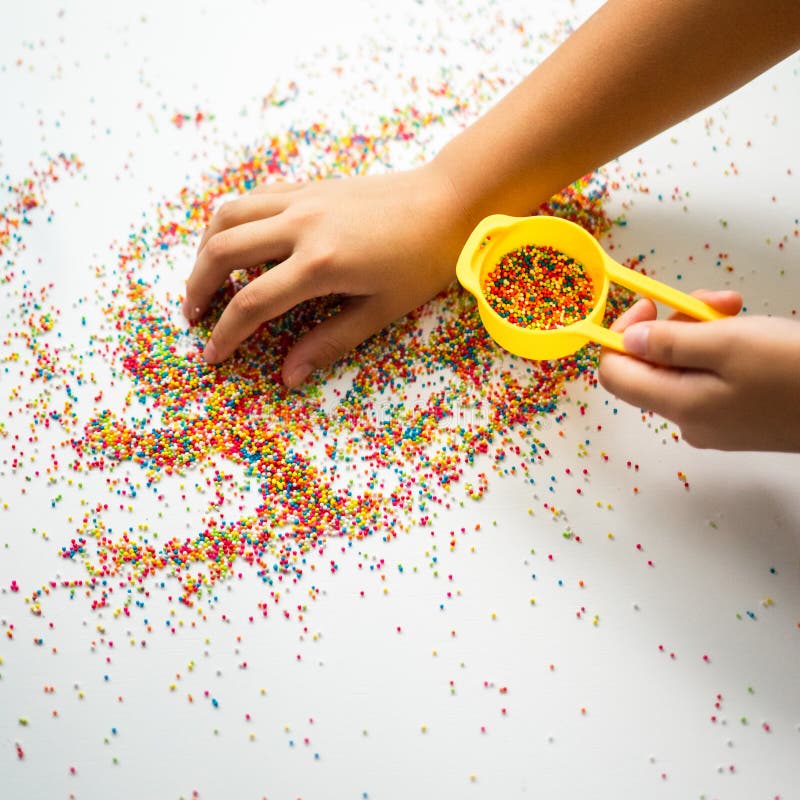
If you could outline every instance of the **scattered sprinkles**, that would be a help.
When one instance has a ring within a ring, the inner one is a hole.
[[[601,516],[613,512],[609,487],[595,488],[614,471],[633,479],[640,464],[595,449],[602,428],[589,413],[599,353],[595,344],[556,362],[528,362],[500,351],[485,334],[472,298],[456,286],[376,335],[298,391],[285,390],[279,377],[282,360],[298,337],[339,310],[343,299],[335,296],[307,302],[265,325],[225,364],[210,368],[201,356],[211,330],[233,294],[274,264],[234,272],[203,318],[188,328],[180,314],[181,291],[165,290],[163,278],[188,263],[204,228],[223,202],[262,185],[370,174],[393,168],[399,154],[417,163],[426,160],[431,141],[468,124],[510,84],[487,69],[467,84],[443,68],[440,80],[428,86],[416,77],[404,78],[406,102],[391,102],[379,115],[282,121],[251,146],[235,149],[137,216],[135,224],[91,268],[91,286],[71,309],[64,307],[43,259],[31,259],[27,238],[31,226],[54,221],[50,192],[59,181],[85,179],[86,164],[75,154],[42,155],[23,178],[0,177],[0,285],[4,324],[0,346],[2,514],[41,492],[54,523],[12,533],[32,536],[56,557],[4,579],[0,594],[38,630],[34,636],[3,614],[0,667],[17,670],[16,647],[34,647],[38,658],[55,658],[64,648],[54,621],[59,602],[77,601],[97,664],[96,683],[44,683],[47,710],[24,704],[7,714],[16,736],[38,736],[45,720],[62,727],[72,710],[55,699],[89,705],[107,698],[114,714],[132,705],[114,669],[121,644],[145,655],[159,635],[191,641],[204,655],[183,661],[157,684],[162,696],[212,720],[207,730],[222,737],[231,714],[246,728],[240,739],[259,747],[268,740],[259,709],[278,693],[261,688],[245,709],[225,694],[224,672],[245,681],[259,666],[243,649],[243,631],[264,619],[296,622],[299,645],[283,653],[297,671],[325,665],[302,645],[321,641],[310,609],[326,593],[319,576],[333,577],[354,561],[360,578],[359,602],[394,596],[393,579],[409,580],[426,569],[437,586],[436,615],[463,601],[460,577],[446,558],[468,545],[470,553],[486,553],[499,523],[487,524],[498,483],[511,475],[531,490],[523,507],[544,538],[540,550],[526,547],[525,573],[538,587],[520,596],[537,624],[552,606],[552,590],[569,599],[568,621],[589,637],[616,630],[640,605],[595,610],[595,576],[575,571],[574,554],[601,546],[624,558],[646,550],[634,535]],[[505,254],[484,282],[485,295],[497,313],[522,328],[552,330],[584,318],[593,308],[593,284],[580,263],[553,248],[526,246]],[[609,212],[620,182],[612,167],[588,174],[530,212],[558,216],[578,223],[613,252],[624,217]],[[435,666],[453,666],[440,688],[454,704],[482,684],[451,649],[471,640],[471,630],[446,622],[433,653]],[[493,704],[469,728],[491,743],[493,727],[512,724],[529,689],[502,676],[481,682]],[[210,133],[221,120],[203,106],[180,102],[161,106],[183,142]],[[254,103],[272,119],[301,105],[309,85],[289,80],[259,90]],[[281,727],[288,749],[326,767],[314,715]],[[752,705],[750,686],[733,713],[742,736],[754,730],[778,740],[781,728],[771,709]],[[212,643],[197,631],[212,616],[232,632],[229,667],[208,668]],[[405,533],[419,538],[425,548],[423,561],[392,564],[384,548]],[[596,510],[598,525],[577,525],[559,500],[559,487]],[[750,600],[767,617],[781,614],[778,569],[768,568],[775,581]],[[545,681],[561,681],[571,670],[547,644],[536,667]],[[7,735],[9,763],[24,771],[41,755],[35,746]],[[604,708],[573,697],[565,711],[588,725],[603,724]],[[541,45],[521,22],[496,14],[488,30],[511,30],[525,48]],[[408,619],[385,619],[392,646],[406,646],[418,634]],[[223,593],[241,586],[254,597],[244,618],[232,618]],[[492,597],[481,616],[493,632],[505,629],[512,615]],[[122,714],[106,723],[98,739],[112,749],[128,730]],[[605,319],[606,325],[632,303],[630,293],[612,286]],[[724,653],[688,655],[709,675],[725,674]],[[57,764],[71,785],[86,779],[85,762],[71,756]],[[443,727],[423,709],[415,724],[430,744],[441,738]],[[565,469],[551,467],[554,444],[574,447],[576,463]],[[62,338],[63,319],[76,313],[86,337],[78,343]],[[706,243],[707,256],[726,274],[734,271],[728,252]],[[446,511],[475,509],[481,522],[445,525]],[[626,189],[647,195],[646,170],[632,175]],[[683,668],[674,650],[659,643],[665,669]],[[726,725],[722,692],[715,695],[711,723]],[[686,209],[690,192],[677,187],[665,196]],[[358,721],[354,727],[369,744],[383,735]],[[796,218],[776,248],[789,247],[798,235]],[[716,772],[735,777],[741,767],[726,762]],[[657,432],[672,443],[681,438],[664,424]],[[740,167],[730,160],[724,174],[734,180]],[[644,254],[624,260],[628,267],[640,268]],[[469,784],[487,783],[466,767]],[[676,478],[689,490],[688,474],[678,469]],[[571,28],[564,22],[553,36],[561,39]],[[735,616],[757,622],[752,609]],[[639,495],[630,481],[619,490]]]
[[[105,470],[124,510],[143,492],[158,497],[159,477],[192,470],[196,491],[211,491],[214,497],[194,537],[178,538],[150,528],[114,534],[104,520],[109,504],[100,502],[83,516],[72,537],[61,546],[62,558],[83,562],[88,578],[70,586],[88,591],[93,609],[108,605],[114,590],[110,578],[136,587],[167,570],[182,583],[182,602],[190,605],[235,572],[239,560],[254,566],[259,580],[273,588],[285,577],[302,578],[310,551],[319,551],[331,535],[357,541],[376,534],[389,541],[412,524],[428,525],[437,507],[449,507],[459,496],[478,501],[490,486],[486,469],[506,473],[511,455],[519,462],[510,469],[526,473],[543,461],[548,448],[538,435],[542,419],[554,412],[566,384],[580,379],[594,385],[597,348],[589,345],[574,356],[554,362],[529,363],[500,354],[482,328],[473,301],[456,287],[371,339],[318,379],[318,386],[337,385],[333,404],[312,387],[302,393],[285,390],[279,376],[283,357],[299,335],[338,309],[336,298],[307,303],[262,327],[224,366],[208,367],[201,352],[214,321],[235,292],[258,272],[239,272],[218,294],[207,317],[187,332],[175,314],[180,299],[160,297],[149,276],[163,268],[171,250],[195,243],[220,196],[245,191],[268,179],[297,177],[299,142],[309,142],[304,177],[314,179],[367,170],[393,139],[412,141],[415,131],[442,124],[445,115],[430,116],[411,108],[381,120],[378,133],[338,134],[320,124],[274,138],[225,168],[207,174],[198,189],[183,188],[177,201],[164,201],[156,210],[157,223],[131,235],[116,256],[118,283],[102,311],[117,340],[95,342],[111,361],[115,379],[131,385],[123,408],[103,407],[103,392],[94,388],[97,411],[82,425],[72,403],[54,417],[51,396],[36,405],[33,426],[59,424],[70,437],[53,450],[53,463],[67,462],[71,475]],[[609,230],[613,224],[601,207],[607,188],[600,174],[565,189],[546,210],[578,218],[595,231]],[[39,331],[31,336],[51,387],[59,384],[71,395],[76,365],[42,343]],[[121,485],[113,476],[115,463],[132,461],[143,469],[143,482]],[[226,507],[244,506],[254,488],[260,497],[252,512],[231,518]],[[608,304],[613,318],[630,300],[622,290]],[[347,478],[358,472],[367,489],[354,494]],[[31,594],[31,611],[39,609],[45,587]],[[243,494],[241,477],[225,463],[241,467],[248,487]],[[456,100],[449,113],[457,114],[464,104]],[[24,404],[9,414],[30,414]],[[416,390],[419,400],[403,402]]]

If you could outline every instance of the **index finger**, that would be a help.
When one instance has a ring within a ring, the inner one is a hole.
[[[188,320],[192,320],[202,315],[215,291],[221,286],[233,270],[255,266],[264,262],[280,260],[288,255],[293,249],[293,241],[286,223],[279,216],[245,223],[213,235],[204,246],[187,281],[183,311]]]
[[[285,210],[288,204],[288,192],[282,193],[251,193],[225,203],[215,212],[202,235],[198,250],[198,255],[204,248],[210,238],[220,231],[235,227],[244,223],[275,216]]]
[[[300,264],[300,257],[295,254],[255,279],[238,291],[224,310],[213,330],[204,352],[205,360],[212,365],[229,357],[239,345],[265,322],[278,316],[298,304],[316,295],[316,288],[306,278]]]
[[[670,368],[646,362],[628,355],[606,350],[602,355],[598,372],[600,383],[612,394],[633,406],[651,411],[672,420],[680,417],[685,409],[691,408],[695,398],[720,390],[720,379],[713,373],[704,371]]]

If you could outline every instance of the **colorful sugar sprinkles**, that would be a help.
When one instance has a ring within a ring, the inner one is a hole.
[[[171,96],[168,75],[150,89],[147,68],[139,76],[143,107],[101,133],[144,179],[141,155],[176,147],[192,164],[168,177],[153,168],[151,186],[114,225],[96,222],[89,248],[53,256],[39,238],[58,241],[78,212],[87,226],[104,188],[99,151],[77,140],[74,154],[40,155],[20,170],[6,144],[0,177],[0,701],[1,766],[12,796],[42,795],[45,774],[60,789],[46,796],[92,797],[99,792],[142,791],[158,776],[163,797],[316,797],[314,782],[343,797],[409,796],[425,771],[436,769],[444,797],[514,797],[551,754],[583,763],[581,771],[561,768],[568,795],[582,778],[600,784],[622,761],[650,761],[650,779],[684,797],[695,747],[663,736],[659,693],[637,695],[635,715],[620,700],[667,677],[701,687],[702,709],[676,709],[689,738],[713,754],[718,732],[729,736],[716,771],[742,790],[766,741],[776,756],[788,741],[787,715],[737,678],[728,644],[753,645],[786,611],[792,572],[777,558],[729,617],[744,633],[696,644],[657,607],[715,611],[685,574],[676,596],[675,545],[639,525],[655,492],[680,492],[682,512],[695,513],[707,477],[672,425],[645,411],[626,409],[598,387],[596,344],[558,361],[525,361],[499,349],[486,334],[472,297],[455,284],[292,392],[281,384],[282,360],[299,337],[342,307],[336,296],[306,302],[261,327],[225,364],[209,367],[201,355],[211,330],[235,292],[272,265],[234,271],[202,320],[188,327],[180,312],[181,294],[202,232],[224,202],[266,183],[315,181],[413,168],[479,115],[544,54],[536,23],[498,3],[413,5],[414,15],[441,17],[433,77],[407,76],[406,51],[371,42],[362,54],[330,53],[332,81],[362,87],[369,110],[354,102],[326,118],[312,89],[328,61],[315,61],[306,80],[277,79],[271,92],[260,83],[237,122],[213,96]],[[511,324],[533,331],[553,331],[591,314],[594,286],[581,264],[553,248],[529,245],[505,254],[482,286],[492,308]],[[654,245],[639,225],[624,233],[628,194],[646,195],[651,177],[620,162],[586,176],[528,212],[571,219],[622,257]],[[42,143],[54,154],[71,139],[32,98],[19,114],[42,117]],[[720,514],[704,527],[703,557],[722,553],[730,521]],[[470,26],[463,50],[502,54],[502,66],[460,60],[454,27]],[[28,88],[43,39],[27,46],[18,66],[0,61],[0,84],[24,65]],[[611,285],[605,324],[630,305],[628,291]],[[394,771],[393,753],[410,752],[408,738],[426,737],[410,768]],[[649,458],[654,440],[660,457],[673,457],[666,486]],[[693,774],[702,798],[731,794]],[[152,736],[173,745],[158,753],[143,746]],[[102,99],[93,111],[99,132],[107,123]],[[66,126],[84,109],[71,109],[56,120]],[[411,27],[423,49],[432,37]],[[188,754],[201,769],[185,775]],[[136,29],[118,26],[136,46]],[[129,181],[127,162],[114,185]],[[136,132],[136,115],[152,121]]]
[[[517,327],[550,330],[571,324],[585,318],[593,309],[593,283],[582,264],[564,253],[550,246],[525,245],[502,256],[493,270],[485,277],[482,289],[489,304],[501,317]]]

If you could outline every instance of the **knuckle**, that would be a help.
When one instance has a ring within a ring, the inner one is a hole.
[[[230,201],[221,205],[214,215],[216,224],[223,228],[227,228],[233,225],[238,216],[238,208],[237,201]]]
[[[668,332],[655,326],[651,330],[650,334],[651,340],[652,354],[657,362],[669,365],[672,364],[675,356],[675,344],[674,337]]]
[[[599,361],[597,372],[597,376],[600,383],[608,392],[615,396],[619,396],[620,390],[617,371],[614,367],[614,355],[603,354]]]
[[[306,268],[314,272],[320,272],[328,270],[333,260],[333,249],[319,244],[313,249],[305,255]]]
[[[206,257],[213,262],[223,261],[230,247],[230,237],[226,231],[221,231],[211,236],[206,243],[205,248]]]
[[[612,386],[613,382],[613,370],[609,370],[608,362],[605,357],[601,357],[598,364],[597,371],[597,377],[600,383],[605,389],[613,394],[613,390]]]
[[[658,401],[653,403],[654,407],[650,409],[665,419],[677,424],[681,428],[688,423],[686,412],[675,399],[667,395],[663,395],[658,398]]]
[[[326,366],[336,361],[347,352],[348,348],[344,342],[339,338],[333,335],[325,333],[316,344],[317,357],[314,359],[317,367]]]
[[[696,447],[705,446],[697,443],[704,440],[705,433],[708,429],[708,423],[711,412],[707,404],[696,397],[691,396],[683,399],[679,402],[671,398],[665,398],[661,410],[661,415],[676,423],[681,430],[683,438]]]
[[[249,284],[237,292],[232,299],[230,303],[231,310],[239,317],[251,318],[258,315],[261,305],[258,293]]]
[[[284,213],[287,215],[287,220],[293,225],[302,227],[306,227],[313,224],[319,220],[324,212],[321,208],[318,208],[316,203],[305,201],[307,202],[297,202],[289,206]]]
[[[317,244],[314,248],[302,254],[303,268],[307,275],[317,286],[320,294],[324,294],[328,293],[328,287],[334,256],[334,252],[332,248],[323,244]]]

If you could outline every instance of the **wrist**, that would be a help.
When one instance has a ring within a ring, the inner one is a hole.
[[[456,259],[466,239],[483,216],[474,200],[464,195],[451,159],[437,157],[420,168],[425,186],[424,190],[432,220],[437,220],[438,235],[441,239],[441,243],[446,249],[454,267]]]

